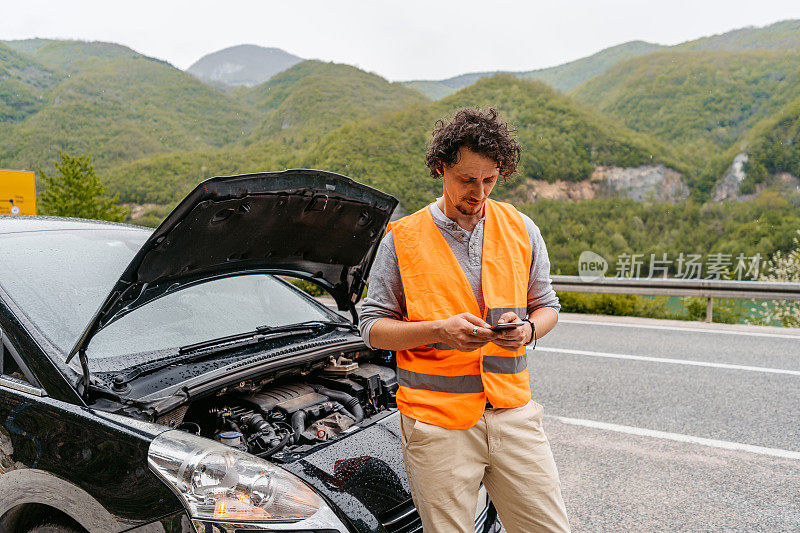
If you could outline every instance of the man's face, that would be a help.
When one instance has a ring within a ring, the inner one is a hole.
[[[445,200],[465,216],[473,216],[481,214],[485,202],[498,180],[499,170],[495,161],[472,151],[464,147],[460,147],[456,164],[450,166],[444,165],[443,185]]]

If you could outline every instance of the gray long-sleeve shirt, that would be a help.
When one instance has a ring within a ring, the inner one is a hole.
[[[369,333],[374,323],[381,318],[390,318],[401,320],[407,316],[405,297],[391,230],[380,243],[369,278],[368,292],[363,304],[360,316],[360,334],[369,347]],[[482,315],[485,311],[481,283],[481,269],[484,227],[484,217],[480,220],[472,232],[468,232],[446,216],[434,201],[429,207],[435,223],[450,247],[463,270],[473,290]],[[549,279],[550,264],[545,244],[539,229],[528,216],[521,214],[530,238],[532,255],[527,295],[527,314],[541,307],[549,307],[559,312],[561,306]]]

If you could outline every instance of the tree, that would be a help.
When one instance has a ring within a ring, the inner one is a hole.
[[[116,205],[118,194],[108,198],[105,186],[100,182],[90,161],[91,155],[73,157],[63,151],[59,151],[60,161],[54,163],[57,173],[51,176],[39,169],[44,188],[38,199],[40,214],[114,221],[121,221],[125,218],[126,210]]]

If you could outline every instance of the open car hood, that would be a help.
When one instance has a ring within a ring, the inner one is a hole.
[[[352,310],[360,297],[380,239],[398,202],[396,198],[337,174],[318,170],[297,169],[278,172],[215,177],[200,183],[165,219],[136,254],[86,328],[67,359],[84,350],[94,334],[122,316],[172,291],[216,278],[245,273],[259,272],[288,275],[309,280],[323,287],[333,296],[340,310]]]

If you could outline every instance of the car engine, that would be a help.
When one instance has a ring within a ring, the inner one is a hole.
[[[395,406],[395,395],[398,387],[395,370],[388,366],[341,357],[322,368],[299,378],[285,378],[267,383],[255,382],[244,382],[223,391],[215,397],[197,401],[187,408],[180,420],[175,420],[175,426],[179,429],[214,439],[260,457],[268,458],[282,451],[289,450],[301,452],[337,438],[355,429],[355,425]]]

